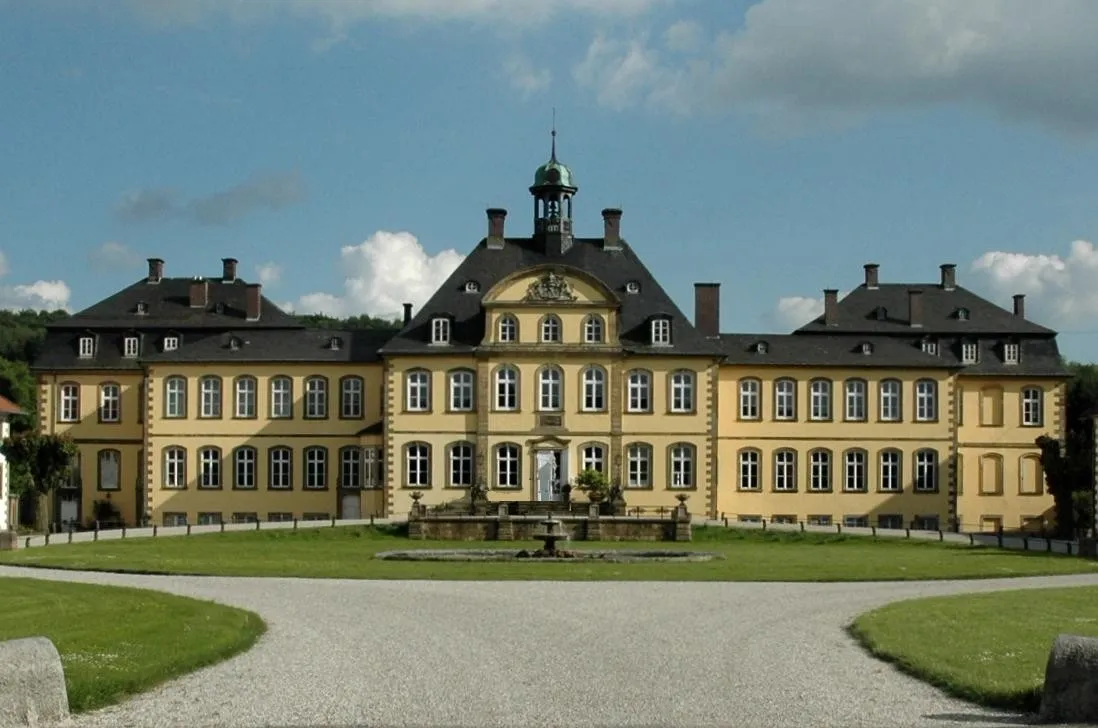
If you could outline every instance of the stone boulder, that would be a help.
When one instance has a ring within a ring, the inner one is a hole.
[[[44,637],[33,637],[0,642],[0,726],[48,726],[67,721],[69,717],[69,706],[63,668],[60,656],[52,641]]]
[[[1038,717],[1041,722],[1054,723],[1098,723],[1098,638],[1061,634],[1054,642],[1047,664],[1043,693]]]

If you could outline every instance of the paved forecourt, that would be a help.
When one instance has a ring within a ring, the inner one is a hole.
[[[1019,724],[1018,717],[984,710],[952,698],[867,656],[842,630],[859,613],[896,599],[1009,588],[1098,584],[1098,575],[951,582],[823,584],[656,582],[513,582],[375,581],[121,575],[0,567],[0,576],[20,576],[144,587],[226,603],[255,611],[268,621],[269,632],[246,654],[175,680],[118,706],[75,718],[74,728],[124,728],[130,726],[326,726],[330,725],[415,726],[738,726],[787,725],[840,726],[991,726]]]

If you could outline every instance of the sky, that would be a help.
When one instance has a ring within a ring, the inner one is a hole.
[[[297,312],[398,316],[404,300],[420,306],[487,232],[486,207],[505,207],[509,235],[530,235],[533,212],[528,190],[535,168],[547,159],[555,108],[559,156],[576,174],[575,225],[579,236],[601,237],[603,207],[623,208],[622,233],[689,317],[696,281],[721,281],[723,331],[789,331],[820,313],[823,288],[847,291],[861,283],[863,263],[878,262],[882,282],[937,282],[942,263],[957,264],[959,283],[1009,309],[1013,293],[1027,293],[1027,316],[1060,332],[1061,349],[1069,358],[1098,362],[1098,161],[1098,3],[1091,0],[460,0],[0,0],[0,307],[82,309],[143,276],[148,256],[164,258],[167,276],[220,275],[222,257],[239,258],[241,277],[262,282],[268,298]]]

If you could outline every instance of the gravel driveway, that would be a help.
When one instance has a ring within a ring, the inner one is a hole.
[[[949,697],[865,655],[842,630],[855,615],[884,603],[911,597],[1023,587],[1098,585],[1098,575],[980,581],[860,584],[378,581],[139,576],[0,567],[0,575],[136,586],[222,602],[255,611],[268,622],[269,631],[252,650],[229,661],[180,678],[124,704],[76,718],[75,728],[146,726],[740,726],[1011,726],[1025,722],[1021,717],[988,712]]]

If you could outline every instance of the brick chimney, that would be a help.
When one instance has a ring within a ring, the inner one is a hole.
[[[838,313],[837,309],[838,303],[838,289],[824,289],[824,322],[826,326],[835,326],[838,322]]]
[[[1025,294],[1015,294],[1013,297],[1013,313],[1016,318],[1023,319],[1025,318]]]
[[[923,327],[923,291],[918,289],[909,289],[908,293],[909,301],[909,325],[912,327]]]
[[[206,280],[201,278],[196,278],[190,283],[189,296],[189,305],[193,308],[205,308],[208,304],[208,285]]]
[[[503,249],[505,242],[505,221],[507,214],[507,210],[500,208],[488,208],[486,212],[488,220],[488,232],[486,246],[490,249]]]
[[[237,258],[222,258],[223,268],[222,282],[230,283],[235,281],[237,277]]]
[[[157,258],[148,258],[148,272],[147,283],[158,283],[162,280],[164,271],[164,260]]]
[[[604,223],[604,239],[603,248],[609,250],[620,250],[622,241],[620,229],[620,225],[622,214],[622,210],[617,208],[607,208],[602,211]]]
[[[260,319],[262,306],[261,284],[257,283],[251,283],[246,285],[246,320],[251,321],[256,321]]]
[[[864,265],[865,281],[865,286],[867,289],[876,290],[879,286],[879,264],[873,263],[868,263]]]
[[[403,303],[403,325],[406,326],[411,322],[412,318],[413,303]]]
[[[943,289],[950,291],[955,290],[956,286],[956,264],[943,264],[940,266],[941,274],[941,280],[940,284]]]
[[[707,337],[718,337],[720,332],[720,283],[695,283],[695,301],[694,324],[699,333]]]

